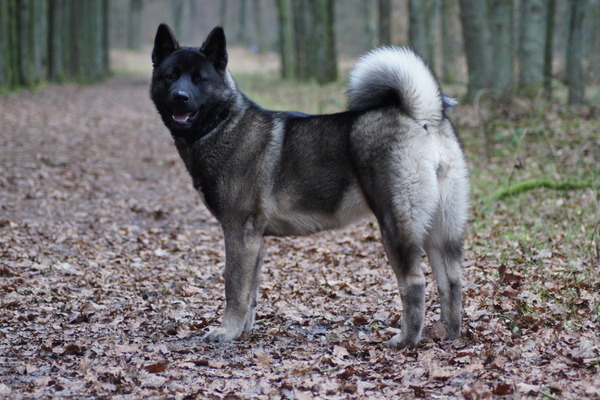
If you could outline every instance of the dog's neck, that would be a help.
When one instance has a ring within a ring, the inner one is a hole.
[[[214,130],[229,117],[230,113],[228,108],[224,108],[216,111],[213,118],[207,118],[206,123],[203,129],[197,131],[185,136],[180,136],[172,135],[173,139],[178,142],[190,147],[198,140],[204,137]]]

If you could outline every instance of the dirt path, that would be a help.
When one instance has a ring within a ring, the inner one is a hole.
[[[600,396],[596,337],[595,333],[572,335],[541,325],[525,336],[505,324],[500,310],[479,307],[492,278],[466,262],[465,334],[452,344],[441,341],[436,291],[428,285],[427,331],[423,346],[415,352],[386,349],[382,342],[398,332],[400,314],[396,285],[381,248],[377,231],[369,221],[346,230],[305,238],[269,239],[257,326],[243,341],[222,345],[203,344],[200,339],[208,326],[216,323],[223,303],[223,243],[218,225],[199,202],[169,137],[148,99],[146,80],[114,78],[95,86],[55,86],[0,97],[0,398],[118,398],[122,399],[269,398],[453,398],[460,396],[471,399],[508,395],[523,397],[576,398]]]

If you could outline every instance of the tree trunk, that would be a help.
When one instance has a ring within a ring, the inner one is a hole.
[[[87,82],[97,80],[105,76],[108,71],[108,0],[90,0],[86,1],[74,0],[0,0],[0,90],[10,90],[20,86],[34,86],[45,80],[62,81],[69,79]]]
[[[16,3],[12,0],[0,0],[0,92],[13,89],[19,85],[19,60],[18,41],[17,18],[18,12]]]
[[[33,70],[36,82],[47,80],[48,74],[48,0],[35,0],[31,3],[33,12],[32,19],[33,23],[31,27],[33,39],[31,43],[32,52]]]
[[[553,80],[552,72],[554,32],[555,20],[556,0],[549,0],[548,5],[546,25],[546,32],[544,56],[544,94],[549,101],[552,97],[552,78]]]
[[[279,23],[279,47],[281,63],[281,76],[285,79],[291,79],[294,75],[295,68],[294,63],[294,43],[292,21],[290,6],[289,0],[276,0]]]
[[[310,61],[315,67],[314,74],[319,84],[324,84],[337,80],[337,60],[335,40],[334,1],[335,0],[311,0],[312,31],[315,35],[311,41],[311,48],[308,53],[315,55],[315,59]]]
[[[533,96],[537,94],[543,83],[544,79],[544,42],[546,35],[546,22],[547,0],[521,0],[521,35],[519,45],[519,58],[520,62],[519,71],[519,92],[524,95],[529,96]]]
[[[513,84],[513,63],[514,59],[513,46],[513,0],[489,0],[490,38],[491,38],[492,50],[491,60],[494,72],[493,80],[491,80],[493,87],[498,89],[502,98],[506,100],[510,100]]]
[[[597,50],[600,48],[600,0],[591,0],[587,8],[586,19],[584,29],[586,39],[584,44],[585,46],[584,55],[588,60],[589,70],[588,68],[590,82],[600,83],[600,51]]]
[[[392,2],[391,0],[378,0],[378,31],[379,45],[390,45],[392,42],[391,26]]]
[[[17,24],[18,30],[19,71],[20,83],[25,86],[30,86],[35,83],[32,70],[32,64],[30,44],[33,39],[32,38],[31,26],[32,12],[29,2],[26,0],[17,0],[18,20]]]
[[[456,14],[456,5],[455,0],[442,0],[441,25],[442,70],[442,80],[446,83],[453,83],[456,79],[456,71],[455,67],[456,63],[455,58],[455,42],[454,37],[455,27],[453,23],[454,17]]]
[[[50,0],[49,19],[49,71],[48,75],[50,80],[56,82],[60,82],[65,81],[67,77],[68,53],[68,46],[66,45],[68,36],[68,29],[69,3],[65,0]]]
[[[427,12],[428,4],[431,0],[409,0],[408,6],[409,12],[409,43],[413,50],[415,50],[423,59],[427,59],[429,53],[428,46],[428,35]]]
[[[480,90],[488,88],[490,80],[491,55],[489,43],[489,33],[487,29],[486,12],[486,3],[482,1],[460,0],[460,17],[463,29],[464,44],[467,62],[469,79],[468,86],[467,101],[473,101]]]
[[[322,46],[325,46],[325,62],[324,75],[321,83],[333,82],[337,80],[338,76],[338,70],[337,53],[335,29],[335,0],[325,0],[326,17],[325,18],[326,23],[325,27],[326,31],[325,34],[325,40]]]
[[[567,70],[569,89],[569,104],[582,104],[584,101],[584,83],[582,66],[583,42],[583,21],[585,13],[586,4],[586,0],[570,0],[571,8],[571,16],[570,21],[567,54]]]
[[[369,51],[373,47],[374,41],[374,31],[373,26],[371,22],[371,11],[373,3],[368,0],[360,0],[359,3],[359,14],[363,19],[363,24],[364,40],[363,51]]]
[[[294,76],[300,80],[308,80],[311,74],[311,70],[309,53],[310,33],[308,26],[308,0],[291,0],[291,4],[294,35],[294,69],[295,67]]]

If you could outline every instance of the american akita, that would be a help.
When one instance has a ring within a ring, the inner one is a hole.
[[[348,111],[329,115],[317,115],[265,110],[247,98],[239,89],[228,69],[225,34],[220,27],[214,28],[201,47],[184,47],[179,45],[169,27],[163,24],[158,27],[152,57],[154,67],[150,93],[163,122],[170,131],[195,187],[224,230],[226,253],[225,280],[226,306],[221,325],[209,331],[205,339],[215,342],[230,341],[251,330],[254,323],[265,235],[305,235],[342,226],[371,213],[377,218],[388,257],[398,281],[403,308],[401,333],[389,341],[397,347],[416,347],[420,342],[424,316],[425,279],[420,264],[421,251],[425,250],[434,273],[441,301],[441,315],[450,339],[459,336],[461,321],[461,256],[467,218],[469,189],[468,172],[459,141],[445,110],[453,101],[442,95],[439,85],[427,65],[408,48],[384,47],[372,51],[360,59],[349,75]]]

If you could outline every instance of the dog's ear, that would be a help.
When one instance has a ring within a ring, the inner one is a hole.
[[[167,24],[162,23],[158,27],[154,43],[154,48],[152,54],[152,61],[155,68],[168,56],[180,47],[175,38],[174,34],[170,28]]]
[[[200,50],[207,58],[208,60],[212,62],[216,69],[220,71],[224,71],[227,65],[228,59],[226,48],[226,40],[224,30],[220,27],[215,27],[210,33],[202,46]]]

